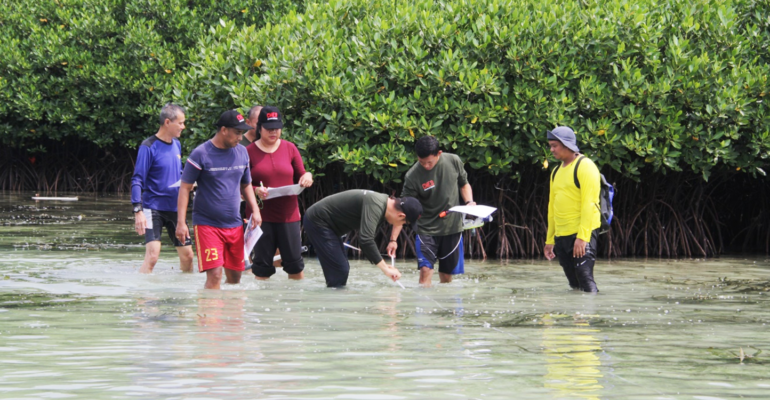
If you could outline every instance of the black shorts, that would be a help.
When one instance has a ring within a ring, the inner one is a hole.
[[[168,236],[176,247],[187,246],[192,245],[192,240],[188,237],[183,245],[176,237],[176,233],[177,212],[169,211],[159,211],[145,208],[143,211],[147,222],[145,234],[145,244],[155,241],[160,241],[161,239],[163,227],[166,227]]]
[[[277,249],[280,250],[282,264],[284,271],[288,274],[298,274],[304,270],[304,262],[301,254],[302,252],[300,222],[281,223],[263,222],[261,226],[263,233],[255,245],[252,254],[253,265],[252,270],[253,274],[259,277],[269,277],[276,273],[276,269],[273,265],[273,258]]]
[[[464,274],[464,250],[463,245],[462,232],[458,233],[441,236],[417,235],[416,240],[416,249],[418,260],[418,269],[425,267],[433,269],[437,259],[439,264],[439,272],[449,274]]]

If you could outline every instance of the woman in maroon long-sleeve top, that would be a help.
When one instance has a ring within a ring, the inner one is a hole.
[[[247,147],[250,160],[250,168],[254,190],[263,205],[261,212],[263,234],[255,246],[253,256],[253,266],[251,270],[257,279],[267,279],[276,272],[272,261],[277,248],[280,252],[283,268],[291,279],[303,279],[304,262],[301,255],[300,214],[296,195],[279,197],[271,199],[268,187],[279,187],[298,183],[303,187],[309,187],[313,184],[312,174],[306,171],[298,149],[293,143],[280,138],[283,126],[281,114],[277,107],[267,106],[260,111],[256,129],[260,137]],[[247,210],[247,218],[252,211]]]

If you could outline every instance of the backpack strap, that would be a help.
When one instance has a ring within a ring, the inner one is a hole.
[[[580,183],[578,179],[578,169],[580,164],[582,160],[585,156],[581,155],[582,156],[579,156],[576,162],[577,162],[574,169],[574,182],[577,188],[579,189],[581,188]]]
[[[561,165],[561,163],[560,163],[552,170],[551,177],[551,181],[553,182],[556,172],[557,172]]]

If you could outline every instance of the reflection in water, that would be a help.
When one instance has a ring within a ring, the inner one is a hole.
[[[378,298],[375,309],[378,313],[382,315],[383,320],[382,322],[383,330],[387,332],[391,339],[387,341],[387,350],[390,352],[395,353],[401,350],[400,343],[402,337],[399,333],[399,325],[401,322],[397,306],[401,301],[401,294],[397,292],[393,292],[392,294]]]
[[[224,376],[232,377],[239,373],[250,372],[250,368],[243,369],[244,362],[254,365],[264,357],[260,350],[260,340],[246,340],[247,331],[244,322],[244,309],[246,297],[245,293],[240,290],[216,292],[201,290],[197,301],[196,324],[199,328],[199,333],[191,338],[193,350],[192,357],[195,363],[193,378],[207,382],[203,385],[214,393],[218,392],[224,394],[228,392],[220,379]],[[259,395],[262,391],[259,385],[253,385],[246,390],[250,396]],[[258,319],[250,325],[252,329],[260,326]],[[250,332],[258,336],[260,332]]]
[[[542,344],[545,349],[547,373],[545,377],[545,387],[553,390],[554,398],[581,398],[593,400],[598,400],[603,386],[598,382],[603,376],[600,369],[601,363],[597,353],[602,351],[599,340],[594,335],[601,330],[590,327],[589,316],[577,315],[573,317],[557,314],[548,314],[542,317],[542,323],[547,327],[543,329],[543,340]]]
[[[603,290],[600,296],[582,296],[566,290],[546,262],[534,260],[507,263],[467,261],[468,276],[429,288],[398,288],[367,262],[351,260],[352,284],[345,290],[327,290],[318,260],[306,258],[305,280],[260,282],[245,280],[215,293],[200,290],[202,274],[178,274],[178,257],[172,247],[163,252],[153,275],[138,275],[137,268],[145,247],[133,230],[132,216],[126,214],[128,198],[83,198],[76,204],[43,207],[31,204],[27,195],[0,196],[0,398],[31,399],[57,398],[122,400],[127,399],[386,399],[620,399],[767,398],[770,370],[767,329],[770,324],[770,297],[767,292],[770,260],[764,257],[705,260],[617,260],[603,264]],[[417,269],[404,267],[405,282],[417,282]],[[741,361],[737,356],[741,348],[752,356]]]

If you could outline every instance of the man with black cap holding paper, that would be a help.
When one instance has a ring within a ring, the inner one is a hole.
[[[550,260],[557,256],[572,289],[588,292],[599,292],[592,274],[596,258],[597,230],[601,225],[599,206],[600,184],[600,173],[594,162],[579,153],[575,134],[571,128],[562,126],[546,133],[551,152],[556,159],[562,163],[551,172],[548,211],[548,229],[544,253],[545,257]]]
[[[261,217],[251,185],[248,154],[245,147],[239,145],[244,133],[254,127],[247,125],[243,116],[236,110],[230,110],[223,113],[216,124],[218,129],[214,137],[194,149],[188,158],[182,175],[178,201],[178,216],[176,236],[183,243],[189,236],[189,230],[185,221],[190,192],[194,183],[199,183],[193,206],[193,222],[196,239],[196,248],[199,272],[207,272],[206,289],[220,289],[223,270],[228,284],[240,283],[241,275],[245,268],[244,261],[244,244],[243,225],[239,211],[241,194],[254,211],[251,216],[252,227],[261,225]]]
[[[386,195],[368,190],[348,190],[324,198],[306,210],[304,218],[304,229],[320,261],[328,287],[338,287],[346,285],[350,269],[342,236],[358,228],[361,250],[365,257],[379,268],[383,273],[394,281],[400,279],[401,273],[394,267],[383,260],[375,241],[375,237],[380,223],[384,221],[400,228],[404,223],[416,224],[422,213],[422,206],[418,200],[411,197],[393,198]]]

